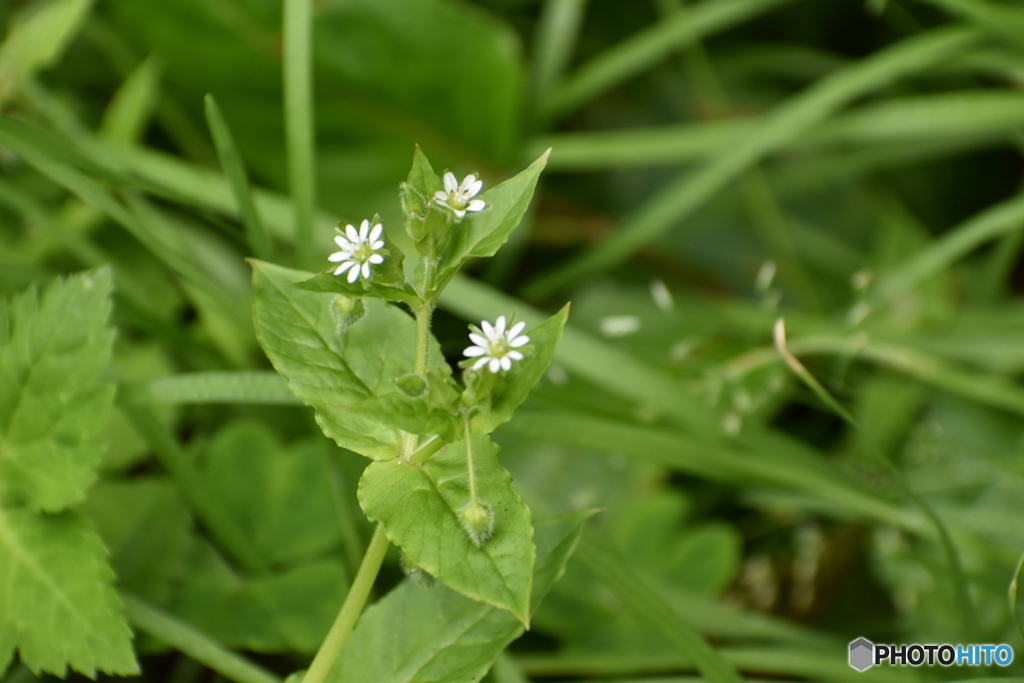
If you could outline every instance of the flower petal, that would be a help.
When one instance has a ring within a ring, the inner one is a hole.
[[[380,264],[384,262],[384,257],[379,254],[372,254],[368,259],[368,263],[373,264]]]
[[[494,332],[495,328],[487,321],[481,321],[481,328],[483,332],[489,339],[493,339],[495,335]]]
[[[474,333],[470,333],[469,337],[472,342],[476,345],[487,348],[490,344],[489,340],[480,335]]]
[[[364,262],[362,266],[362,275],[364,279],[368,279],[370,276],[370,265],[368,262]]]
[[[353,266],[356,265],[354,261],[347,261],[343,263],[335,270],[334,275],[340,275]]]
[[[462,209],[451,209],[459,219],[461,219],[465,217],[466,211]],[[450,208],[452,207],[447,207]]]
[[[478,357],[487,353],[486,349],[479,346],[469,346],[464,351],[464,355],[469,358]]]
[[[478,360],[472,367],[472,370],[478,370],[489,362],[491,358],[484,356]]]
[[[506,317],[503,315],[498,317],[495,326],[495,334],[499,337],[504,335],[506,327]]]
[[[486,207],[486,203],[483,200],[473,199],[466,208],[467,211],[477,212],[482,210]]]
[[[359,265],[354,262],[351,263],[356,267],[351,268],[348,273],[347,280],[350,283],[354,283],[358,279],[360,270],[358,266]]]
[[[488,365],[489,370],[493,373],[497,373],[501,367],[501,363],[499,359],[495,358],[491,358],[489,362],[489,367]]]
[[[445,189],[449,195],[458,189],[459,185],[454,173],[450,172],[445,172],[443,179]]]
[[[517,351],[509,351],[507,354],[507,358],[518,361],[523,359],[524,355]]]
[[[360,242],[362,243],[367,241],[368,235],[370,228],[370,224],[369,220],[365,219],[361,222],[359,232]]]
[[[500,364],[502,369],[506,371],[510,370],[512,364],[511,359],[507,356],[500,358]]]
[[[471,187],[477,180],[475,174],[470,174],[465,177],[458,189],[463,192],[467,192]]]
[[[359,244],[360,240],[358,231],[356,229],[353,225],[346,225],[346,232],[349,241],[353,247]]]
[[[474,178],[475,181],[468,186],[465,191],[468,198],[474,197],[479,193],[482,188],[482,180],[475,180],[474,176],[467,177],[467,182],[470,178]]]
[[[525,321],[519,321],[508,330],[508,335],[509,339],[513,339],[519,335],[525,327],[526,324]]]
[[[378,223],[372,227],[372,230],[370,231],[368,241],[373,242],[378,241],[382,233],[383,229],[382,224]]]
[[[519,348],[529,343],[530,339],[528,336],[522,335],[509,340],[509,346],[512,348]]]

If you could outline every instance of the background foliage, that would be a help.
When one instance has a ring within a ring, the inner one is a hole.
[[[271,370],[253,332],[249,257],[324,270],[333,225],[380,214],[386,227],[401,223],[396,193],[418,143],[438,169],[480,173],[489,188],[553,148],[529,214],[505,250],[452,281],[434,325],[445,355],[455,361],[465,344],[465,323],[515,310],[532,327],[571,301],[573,309],[553,366],[515,418],[494,435],[520,492],[536,511],[599,508],[562,580],[553,585],[531,628],[487,674],[496,683],[536,680],[737,680],[955,680],[1020,670],[850,670],[845,645],[859,635],[883,642],[1008,642],[1023,652],[1010,589],[1024,544],[1022,508],[1024,313],[1019,301],[1024,198],[1019,194],[1024,117],[1024,12],[1018,3],[975,0],[729,0],[618,2],[599,0],[325,0],[312,6],[312,34],[302,33],[305,2],[268,0],[20,0],[0,4],[0,165],[0,588],[0,665],[13,655],[4,681],[24,683],[45,672],[132,672],[118,592],[145,676],[185,683],[209,677],[198,661],[242,683],[270,683],[309,662],[340,604],[370,533],[354,490],[365,461],[334,447]],[[411,615],[472,614],[498,649],[522,631],[509,615],[445,592],[416,593],[391,563],[376,587]],[[384,673],[379,659],[345,658],[344,681],[453,676],[438,630],[422,628],[406,668]],[[850,414],[849,422],[792,375],[771,343],[776,318],[786,318],[790,348]],[[348,651],[383,652],[400,619],[375,607]],[[97,640],[56,648],[54,640],[77,620],[99,625]],[[564,555],[568,530],[553,527],[538,543],[538,562]],[[73,614],[47,602],[49,579],[77,585]]]

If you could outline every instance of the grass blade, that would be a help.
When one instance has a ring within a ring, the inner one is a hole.
[[[118,144],[137,144],[159,102],[159,92],[160,68],[151,57],[144,61],[127,77],[110,102],[101,122],[98,136],[108,142]]]
[[[840,144],[864,146],[940,141],[955,137],[970,138],[978,145],[1013,135],[1013,127],[1024,125],[1024,97],[1013,91],[965,91],[936,95],[896,98],[861,107],[811,130],[792,142],[803,150],[816,150]],[[553,148],[547,170],[580,171],[681,164],[695,161],[723,151],[737,139],[748,135],[764,122],[755,118],[735,118],[656,128],[635,128],[619,131],[557,133],[540,137],[529,144],[529,154]]]
[[[775,110],[748,136],[692,174],[686,173],[672,181],[631,217],[609,239],[593,250],[538,279],[526,289],[530,297],[541,297],[588,274],[614,266],[624,261],[644,245],[678,224],[767,154],[785,145],[853,99],[907,75],[949,60],[964,51],[978,40],[979,31],[957,28],[937,30],[915,37],[850,66],[790,99]]]
[[[146,632],[197,661],[202,663],[228,680],[238,683],[280,683],[280,679],[268,671],[220,645],[210,637],[171,616],[160,611],[146,602],[122,591],[121,596],[129,621],[138,629]]]
[[[284,115],[289,186],[293,201],[296,230],[295,241],[299,267],[311,268],[316,260],[314,221],[316,198],[316,178],[314,148],[314,121],[312,83],[312,0],[284,0]]]
[[[886,276],[879,284],[875,294],[879,303],[885,303],[931,276],[947,270],[952,264],[988,241],[1007,235],[1024,228],[1024,194],[992,206],[972,217],[911,258],[898,270]]]
[[[254,203],[243,159],[220,108],[212,94],[207,94],[204,101],[206,118],[222,168],[229,184],[240,214],[249,246],[257,257],[266,260],[272,256],[272,245],[260,219]]]
[[[742,683],[743,679],[732,665],[723,660],[688,622],[674,611],[643,578],[616,557],[584,536],[577,550],[577,557],[614,592],[639,614],[661,629],[664,636],[677,646],[710,683]]]
[[[546,0],[542,9],[535,40],[537,47],[534,63],[533,86],[535,103],[544,101],[561,79],[565,69],[571,58],[588,0]],[[530,158],[536,158],[539,153]]]
[[[678,50],[714,33],[722,31],[792,0],[708,0],[669,20],[661,22],[635,35],[585,64],[571,79],[545,102],[541,102],[540,115],[544,120],[549,121],[569,112],[600,94],[662,60]]]

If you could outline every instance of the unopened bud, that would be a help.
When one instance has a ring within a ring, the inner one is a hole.
[[[365,313],[365,305],[361,299],[348,297],[343,295],[337,295],[332,301],[330,307],[336,324],[340,329],[344,329],[360,320]]]
[[[459,511],[458,516],[461,526],[475,546],[480,548],[491,538],[494,532],[494,513],[488,505],[479,501],[470,503]]]
[[[394,381],[398,388],[407,396],[411,398],[418,398],[424,394],[428,385],[426,378],[419,374],[409,374],[395,378]]]

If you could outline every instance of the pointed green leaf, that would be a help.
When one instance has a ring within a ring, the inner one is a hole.
[[[340,328],[331,309],[332,296],[299,289],[290,285],[308,279],[310,274],[253,260],[256,299],[254,314],[259,341],[276,369],[287,378],[293,392],[316,410],[316,418],[324,432],[341,446],[375,459],[396,457],[401,430],[391,421],[393,415],[375,405],[375,399],[400,394],[392,379],[414,372],[415,330],[414,320],[397,307],[375,299],[364,300],[366,311],[358,321]],[[439,377],[450,377],[451,372],[436,342],[431,341],[428,357],[428,370]],[[415,412],[418,405],[409,400],[408,409]]]
[[[464,219],[453,227],[453,238],[438,275],[438,289],[442,288],[458,271],[465,262],[471,258],[492,256],[508,239],[514,229],[518,226],[530,203],[540,174],[546,164],[550,149],[526,169],[510,179],[486,191],[478,197],[486,203],[484,211],[468,213]]]
[[[512,418],[514,412],[525,400],[534,384],[541,378],[548,368],[553,358],[568,316],[569,306],[565,305],[561,311],[527,333],[531,342],[520,350],[524,355],[523,360],[513,363],[511,370],[495,374],[483,368],[479,371],[466,371],[467,390],[463,399],[480,410],[471,417],[471,430],[475,433],[489,433]],[[473,358],[464,364],[471,365]]]
[[[9,330],[9,340],[0,349],[0,502],[23,503],[34,510],[57,511],[83,498],[102,454],[102,439],[113,397],[113,387],[96,383],[110,356],[113,331],[105,325],[110,307],[111,274],[108,268],[54,281],[39,297],[33,289],[13,297],[2,325]]]
[[[91,677],[99,670],[114,674],[136,674],[139,670],[132,651],[130,631],[122,613],[122,607],[112,585],[114,577],[107,563],[106,551],[100,538],[85,520],[72,513],[49,516],[36,515],[25,508],[0,508],[0,662],[5,660],[12,646],[17,646],[22,662],[35,672],[47,671],[63,677],[68,666]]]
[[[484,435],[472,437],[475,480],[479,502],[488,506],[494,515],[494,534],[480,547],[475,546],[460,524],[459,512],[470,503],[466,441],[455,442],[418,465],[411,465],[396,459],[372,463],[364,472],[359,485],[359,501],[370,520],[382,522],[389,539],[404,550],[417,565],[452,588],[470,597],[508,610],[524,623],[528,623],[530,588],[535,554],[529,509],[512,487],[512,477],[497,462],[498,447]]]
[[[426,681],[437,683],[479,681],[503,650],[523,632],[523,625],[505,611],[469,599],[441,585],[427,588],[412,581],[406,581],[363,614],[327,678],[327,683],[412,683]],[[592,513],[587,511],[540,520],[536,523],[537,559],[531,601],[536,608],[562,573],[577,543],[585,521]]]

